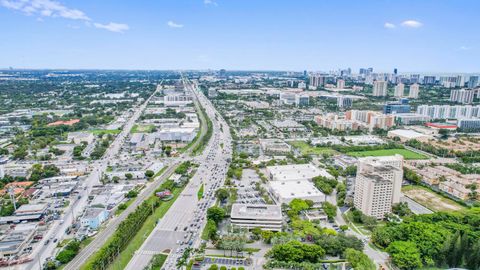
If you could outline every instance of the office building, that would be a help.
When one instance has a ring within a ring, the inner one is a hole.
[[[410,84],[409,91],[409,98],[414,98],[414,99],[418,98],[419,94],[419,84],[415,83],[411,85]]]
[[[344,89],[345,87],[345,80],[341,79],[338,79],[337,82],[336,88],[339,89]]]
[[[398,102],[390,102],[384,105],[383,109],[383,113],[386,114],[408,113],[409,113],[411,109],[411,108],[409,104],[408,105],[408,100],[405,102],[402,101]]]
[[[179,127],[177,128],[165,128],[159,131],[158,134],[158,138],[162,141],[177,141],[188,142],[192,141],[195,137],[197,132],[195,128],[185,127],[187,128]]]
[[[88,207],[85,211],[81,219],[81,225],[85,227],[87,227],[93,230],[94,230],[98,229],[103,222],[108,218],[108,211],[107,211],[103,208]]]
[[[404,84],[402,83],[400,83],[396,85],[394,91],[394,96],[397,97],[403,97],[404,95]]]
[[[372,95],[375,96],[387,96],[387,87],[388,83],[385,81],[374,81],[373,86],[373,91]]]
[[[302,89],[306,89],[306,83],[302,81],[301,80],[298,84],[297,88]]]
[[[421,124],[429,121],[432,119],[428,116],[415,113],[400,113],[395,115],[394,114],[396,123],[400,124],[401,125],[412,125]]]
[[[337,107],[343,108],[347,108],[351,107],[353,103],[353,99],[349,97],[341,96],[340,95],[337,99]]]
[[[463,132],[479,132],[480,130],[480,119],[460,119],[459,121],[458,119],[457,125],[458,129]]]
[[[164,104],[166,107],[170,107],[185,106],[189,104],[192,104],[193,102],[192,96],[183,94],[181,93],[172,93],[174,94],[169,94],[165,96],[164,97]]]
[[[298,106],[308,106],[309,104],[309,95],[305,94],[296,94],[295,97],[295,105]]]
[[[457,83],[457,77],[453,76],[444,76],[440,77],[440,83],[443,87],[448,88],[452,88],[456,87]]]
[[[478,86],[479,76],[470,76],[468,83],[468,88],[472,89],[477,87]]]
[[[471,105],[458,105],[454,106],[448,105],[421,105],[417,107],[417,114],[428,116],[432,119],[463,119],[480,118],[480,105],[473,106]]]
[[[314,120],[319,126],[327,128],[333,130],[345,131],[346,130],[358,130],[365,127],[365,125],[356,120],[352,120],[340,117],[338,114],[332,113],[328,113],[324,115],[318,115],[314,117]]]
[[[327,78],[327,76],[321,75],[311,75],[309,78],[310,82],[310,86],[312,86],[316,88],[318,87],[322,87],[326,84]]]
[[[378,219],[383,219],[387,213],[391,213],[392,204],[400,202],[402,178],[403,178],[403,157],[399,155],[394,156],[380,157],[372,157],[360,158],[358,164],[355,185],[354,204],[355,208],[359,210],[366,215],[375,217]]]
[[[282,231],[282,213],[280,205],[267,205],[245,204],[240,204],[236,203],[232,205],[230,217],[232,225],[242,228],[251,229],[256,228],[260,228],[263,230],[278,231]]]
[[[459,90],[451,90],[450,97],[450,101],[465,104],[469,104],[473,102],[474,96],[475,94],[475,90],[471,90],[461,89]]]

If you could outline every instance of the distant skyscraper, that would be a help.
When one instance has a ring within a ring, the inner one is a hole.
[[[409,91],[409,98],[414,98],[414,99],[418,98],[419,94],[419,84],[415,83],[411,85],[410,84]]]
[[[428,85],[434,85],[436,81],[436,77],[434,76],[424,76],[423,83],[423,84]]]
[[[394,75],[398,75],[398,71],[397,68],[394,68],[394,73],[393,71]]]
[[[303,75],[305,77],[307,77],[307,70],[304,70]]]
[[[219,76],[221,77],[225,77],[226,75],[226,70],[224,69],[220,69],[219,72]]]
[[[456,79],[456,87],[464,87],[465,85],[465,77],[462,75],[458,75]]]
[[[344,89],[345,87],[345,80],[341,79],[338,79],[337,82],[337,89]]]
[[[327,78],[326,76],[320,75],[312,75],[309,77],[310,81],[310,85],[314,87],[320,87],[325,85]]]
[[[387,96],[387,87],[388,83],[385,81],[374,81],[373,88],[373,96]]]
[[[468,88],[472,88],[472,89],[477,87],[478,86],[479,76],[470,76],[468,83]]]
[[[403,97],[404,95],[404,84],[402,83],[400,83],[395,86],[394,96],[397,97]]]

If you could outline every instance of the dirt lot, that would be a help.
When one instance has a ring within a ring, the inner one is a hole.
[[[463,152],[471,150],[480,150],[480,145],[479,138],[477,137],[473,137],[468,139],[464,138],[450,138],[447,140],[432,140],[428,142],[438,148],[445,148],[449,150],[453,150]]]
[[[462,210],[465,208],[454,201],[443,197],[427,189],[422,187],[412,186],[407,186],[402,189],[403,193],[408,197],[412,199],[418,203],[424,206],[433,211],[457,211]]]

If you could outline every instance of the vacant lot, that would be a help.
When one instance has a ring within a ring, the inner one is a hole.
[[[154,131],[155,127],[154,125],[137,125],[137,124],[133,126],[131,130],[131,133],[150,133]]]
[[[465,209],[463,206],[450,199],[444,197],[432,191],[427,188],[419,186],[406,186],[402,188],[402,192],[408,197],[420,204],[435,212],[440,211],[457,211]]]
[[[330,154],[334,154],[335,150],[332,149],[327,147],[317,147],[309,145],[307,142],[301,141],[291,141],[293,142],[289,142],[289,144],[298,149],[299,149],[302,155],[315,155]]]
[[[405,149],[384,149],[380,150],[364,151],[353,152],[349,152],[346,154],[357,157],[376,156],[389,156],[393,155],[398,154],[402,155],[405,159],[427,159],[426,155],[421,154]]]

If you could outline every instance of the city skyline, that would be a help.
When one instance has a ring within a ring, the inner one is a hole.
[[[475,45],[480,41],[478,36],[472,35],[479,21],[474,11],[480,4],[474,1],[439,2],[435,1],[406,1],[394,3],[390,1],[353,1],[310,3],[306,0],[289,3],[242,1],[217,1],[209,0],[120,3],[114,2],[31,0],[26,1],[4,0],[0,2],[0,12],[5,29],[1,49],[0,68],[69,69],[207,69],[254,70],[302,70],[323,71],[351,67],[355,72],[361,67],[373,67],[376,72],[392,72],[395,67],[402,73],[478,73],[475,64],[480,58],[480,53]]]

